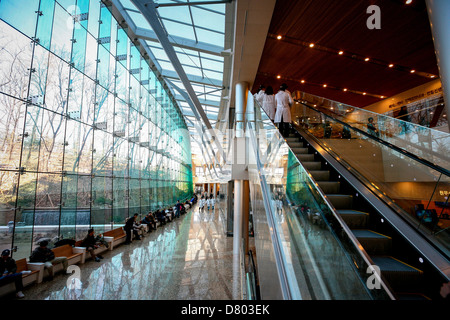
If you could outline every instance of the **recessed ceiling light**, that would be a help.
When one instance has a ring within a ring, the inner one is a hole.
[[[301,80],[301,83],[305,83],[305,80]]]
[[[390,64],[389,67],[390,68],[394,67],[394,64]]]
[[[434,78],[435,78],[435,75],[432,75],[429,77]]]
[[[282,77],[279,75],[278,74],[277,79],[280,79]]]
[[[347,88],[344,88],[343,91],[347,91]]]
[[[282,39],[282,37],[283,36],[279,35],[277,37],[278,40]]]
[[[366,92],[364,92],[363,95],[366,95]]]
[[[383,99],[386,97],[384,96],[379,97]]]
[[[414,70],[409,71],[412,73],[413,73],[416,71]]]
[[[345,52],[342,51],[338,51],[340,52],[337,54],[341,55]]]
[[[370,58],[365,58],[365,60],[366,62],[370,60]]]
[[[327,84],[324,84],[323,87],[327,87]]]
[[[312,49],[314,47],[314,43],[312,43],[309,45]]]
[[[407,0],[406,3],[407,4],[411,4],[412,2],[412,0]]]

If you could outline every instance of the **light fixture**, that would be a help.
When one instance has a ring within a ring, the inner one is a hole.
[[[347,88],[345,88],[342,90],[346,92],[347,90]]]
[[[409,71],[412,73],[413,73],[416,71],[414,70]]]
[[[365,58],[365,60],[366,62],[370,60],[370,58]]]
[[[280,79],[282,77],[279,75],[278,74],[277,79]]]
[[[324,84],[323,87],[327,87],[327,84]]]
[[[312,43],[308,46],[312,48],[314,47],[314,43]]]
[[[277,37],[278,40],[282,39],[282,37],[283,36],[279,35]]]
[[[305,83],[305,80],[301,80],[301,83]]]
[[[406,0],[406,3],[404,3],[408,5],[412,3],[412,0]]]
[[[435,78],[435,75],[432,75],[429,77],[434,78]]]
[[[366,95],[366,92],[364,92],[363,95]]]
[[[393,68],[394,66],[394,64],[390,64],[389,67],[389,68]]]
[[[379,98],[383,99],[386,97],[382,96]]]
[[[338,55],[339,53],[339,55],[343,55],[344,52],[343,51],[339,51]]]

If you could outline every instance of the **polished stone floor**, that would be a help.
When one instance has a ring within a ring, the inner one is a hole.
[[[79,275],[75,272],[71,275],[59,273],[52,282],[45,282],[25,288],[25,300],[192,300],[242,300],[240,274],[238,264],[233,262],[233,249],[232,238],[227,238],[225,231],[225,219],[223,211],[218,207],[211,211],[199,212],[197,204],[188,213],[148,234],[140,241],[134,241],[129,245],[120,245],[112,251],[108,251],[103,254],[104,259],[99,262],[88,260],[80,266]]]

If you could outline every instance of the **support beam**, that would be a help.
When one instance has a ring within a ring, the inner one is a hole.
[[[447,117],[450,117],[450,0],[426,0],[427,7],[436,55],[443,91],[444,100],[447,113]],[[448,125],[450,130],[450,119],[448,119]]]
[[[188,2],[172,3],[156,4],[156,7],[165,7],[182,6],[186,6],[205,5],[214,4],[229,3],[233,1],[231,0],[225,0],[221,1],[204,1]]]
[[[217,56],[224,56],[226,53],[223,47],[221,47],[206,43],[202,42],[196,42],[196,41],[177,36],[171,36],[169,41],[171,45],[182,48],[201,52]],[[135,32],[136,37],[148,41],[159,42],[159,39],[154,31],[152,30],[136,27]]]

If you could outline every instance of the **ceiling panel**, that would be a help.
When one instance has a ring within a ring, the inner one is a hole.
[[[406,5],[404,1],[386,0],[357,1],[351,0],[334,1],[330,0],[309,0],[297,1],[277,0],[264,50],[252,91],[255,92],[260,84],[271,85],[276,90],[283,81],[288,84],[290,91],[300,90],[359,107],[363,107],[382,99],[366,95],[344,92],[342,88],[388,97],[433,80],[425,75],[438,75],[438,70],[425,2],[416,0],[410,5]],[[366,13],[367,7],[372,4],[378,5],[381,10],[381,30],[371,30],[367,28],[366,22],[370,15]],[[283,35],[281,40],[276,39],[276,35]],[[316,45],[312,48],[308,47],[309,42]],[[395,64],[394,68],[387,67],[391,63]],[[368,62],[364,61],[364,57],[371,58]],[[409,73],[412,68],[416,73]],[[339,55],[341,49],[345,54]],[[301,79],[307,81],[303,85]],[[325,89],[322,84],[328,84]],[[275,78],[280,74],[280,79]]]

